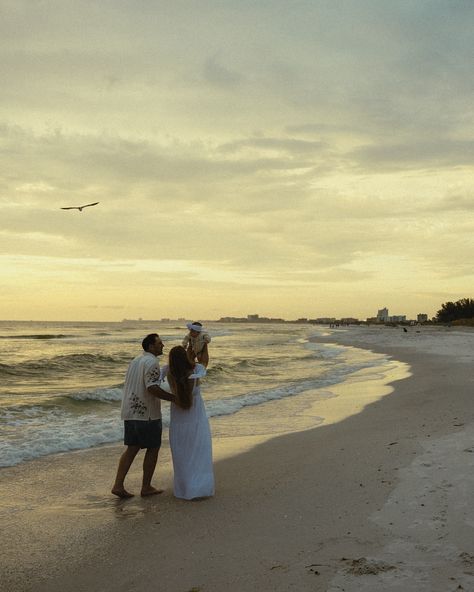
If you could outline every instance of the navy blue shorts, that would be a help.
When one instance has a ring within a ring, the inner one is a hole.
[[[157,419],[155,420],[124,420],[124,444],[127,446],[138,446],[141,448],[160,448],[162,437],[162,419]]]

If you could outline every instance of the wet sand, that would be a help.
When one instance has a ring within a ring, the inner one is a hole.
[[[317,428],[270,438],[262,436],[215,440],[216,497],[202,502],[183,502],[172,497],[172,477],[167,446],[162,449],[155,485],[166,487],[163,495],[120,501],[109,494],[121,445],[51,456],[0,471],[0,511],[4,549],[0,558],[0,589],[12,591],[136,591],[199,592],[271,590],[354,591],[397,590],[427,592],[474,589],[474,510],[470,501],[474,483],[473,331],[410,332],[353,328],[334,332],[325,339],[385,353],[402,363],[394,365],[388,380],[363,370],[350,381],[330,388],[336,396],[315,403],[314,411],[325,420]],[[137,461],[127,485],[134,492],[139,490],[141,467]]]

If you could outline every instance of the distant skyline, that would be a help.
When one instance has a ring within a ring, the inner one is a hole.
[[[394,315],[436,314],[442,303],[473,296],[474,224],[473,172],[474,80],[472,73],[474,5],[473,1],[303,0],[294,4],[279,0],[178,2],[96,2],[0,0],[0,145],[2,164],[0,171],[0,319],[119,321],[128,318],[245,316],[254,312],[273,317],[370,317],[385,306]],[[100,202],[82,212],[60,208]]]

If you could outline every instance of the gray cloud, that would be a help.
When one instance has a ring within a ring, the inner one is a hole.
[[[204,80],[214,86],[227,89],[233,89],[238,83],[242,81],[242,76],[236,72],[222,65],[219,61],[217,56],[212,56],[205,61],[203,71]]]
[[[438,137],[428,141],[422,140],[393,144],[389,142],[385,142],[373,145],[360,147],[350,152],[347,156],[360,166],[371,171],[386,170],[428,168],[432,169],[449,168],[466,165],[472,165],[474,157],[474,141],[468,140],[451,141]]]
[[[328,147],[325,142],[304,140],[287,137],[257,137],[243,140],[238,140],[221,145],[218,150],[224,153],[235,153],[247,148],[252,148],[258,150],[281,152],[285,152],[288,156],[319,153]]]

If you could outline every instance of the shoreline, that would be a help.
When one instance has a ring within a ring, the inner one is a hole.
[[[467,361],[406,346],[370,343],[354,330],[351,339],[337,332],[319,339],[390,354],[411,367],[412,376],[389,383],[390,394],[380,397],[380,386],[368,404],[357,398],[358,411],[338,420],[338,407],[368,382],[361,380],[333,385],[330,390],[347,389],[339,396],[316,402],[326,421],[316,428],[264,439],[260,436],[225,439],[215,442],[217,497],[203,502],[180,502],[172,497],[169,452],[166,448],[160,453],[157,484],[166,486],[165,493],[152,499],[114,500],[108,493],[122,445],[112,445],[36,459],[25,465],[2,469],[2,522],[10,544],[1,561],[5,588],[14,592],[67,590],[72,591],[165,589],[170,592],[233,590],[337,590],[342,581],[346,590],[392,590],[403,581],[405,590],[410,590],[406,557],[387,561],[387,551],[407,534],[389,526],[384,511],[391,498],[402,505],[397,488],[411,479],[407,473],[415,460],[427,454],[426,443],[449,438],[468,438],[473,416],[471,373]],[[470,584],[467,564],[474,551],[467,535],[473,532],[465,517],[462,543],[449,539],[451,575],[435,574],[443,549],[435,548],[424,558],[429,592]],[[358,576],[352,562],[362,557],[378,559],[370,565],[376,573]],[[135,491],[141,468],[138,461],[130,476]],[[446,446],[436,449],[439,466]],[[423,580],[412,590],[425,591]],[[459,547],[458,566],[453,560]]]

